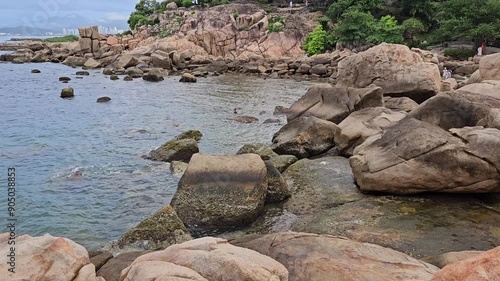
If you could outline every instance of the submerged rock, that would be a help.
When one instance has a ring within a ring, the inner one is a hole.
[[[104,97],[99,97],[97,100],[98,103],[102,103],[111,101],[111,98],[106,96]]]
[[[68,77],[61,77],[60,76],[59,81],[66,82],[64,81],[69,81],[72,79]]]
[[[128,246],[136,245],[147,250],[163,249],[171,245],[191,240],[191,236],[185,227],[183,223],[179,218],[174,210],[170,205],[167,205],[153,215],[142,221],[136,226],[123,235],[118,241],[118,246],[122,248]]]
[[[126,75],[128,76],[126,76],[122,79],[125,81],[133,81],[133,77]]]
[[[196,230],[211,230],[224,229],[246,225],[252,222],[263,210],[267,189],[267,170],[265,164],[257,154],[247,154],[232,156],[219,156],[204,154],[195,154],[191,159],[188,168],[179,182],[177,191],[173,198],[171,203],[181,219],[189,228]]]
[[[116,75],[111,75],[110,78],[110,80],[119,80],[119,77]]]
[[[37,69],[34,69],[30,72],[33,73],[41,73],[41,71]]]
[[[180,280],[179,276],[186,280],[206,281],[213,280],[234,280],[257,281],[267,280],[280,281],[288,281],[288,272],[283,265],[267,256],[247,249],[234,246],[230,244],[225,240],[218,238],[206,237],[179,244],[173,245],[166,249],[161,251],[147,254],[138,258],[128,267],[122,271],[121,280],[139,281],[144,280],[174,280]]]
[[[182,74],[182,75],[179,81],[180,82],[197,82],[197,78],[193,75],[189,73],[186,73]]]
[[[61,92],[61,93],[60,97],[63,98],[69,98],[74,97],[74,89],[70,87],[66,88],[64,88]]]
[[[250,123],[254,123],[258,121],[259,119],[255,117],[251,116],[237,116],[231,119],[237,122],[247,124]]]
[[[188,165],[189,164],[181,161],[172,161],[170,165],[170,171],[176,176],[181,176],[184,174],[187,169]]]
[[[76,74],[78,76],[88,76],[91,74],[87,71],[77,71]]]

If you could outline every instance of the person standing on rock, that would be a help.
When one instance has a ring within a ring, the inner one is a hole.
[[[482,56],[482,52],[483,52],[482,46],[479,46],[477,50],[477,54],[478,56]]]

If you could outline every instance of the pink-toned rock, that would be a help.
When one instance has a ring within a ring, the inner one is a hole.
[[[107,38],[107,44],[111,45],[115,45],[119,43],[118,40],[119,39],[114,36],[111,36]]]
[[[287,232],[281,232],[258,237],[247,236],[231,241],[234,245],[254,250],[275,259],[289,269],[289,281],[332,281],[336,280],[349,281],[428,281],[439,269],[432,265],[417,260],[405,254],[373,244],[363,243],[336,236],[305,233]]]
[[[19,236],[16,240],[16,262],[15,273],[8,273],[10,267],[5,258],[5,262],[0,263],[0,280],[19,281],[29,280],[44,281],[102,281],[102,278],[96,278],[94,266],[90,262],[88,254],[85,248],[68,239],[56,237],[47,234],[40,237],[32,237],[28,235]],[[0,253],[9,253],[10,247],[7,243],[9,237],[9,233],[5,233],[0,236]]]
[[[147,254],[139,257],[128,267],[122,271],[121,281],[160,280],[198,280],[202,281],[231,280],[259,281],[263,280],[278,281],[288,281],[288,272],[284,266],[271,258],[254,251],[234,246],[219,238],[206,237],[179,244],[173,245],[164,250]],[[185,279],[172,279],[177,276]],[[183,274],[180,276],[175,274]]]
[[[134,40],[130,40],[128,43],[129,50],[133,50],[138,46],[139,42],[139,40],[137,39],[132,39]]]
[[[491,250],[465,260],[447,265],[432,278],[432,281],[493,281],[500,280],[500,246]]]
[[[496,54],[487,55],[482,57],[479,64],[479,69],[480,75],[483,80],[500,80],[500,53],[496,53]]]
[[[406,96],[420,103],[433,96],[438,93],[441,87],[441,79],[439,70],[437,65],[433,63],[426,63],[418,53],[413,52],[406,46],[402,45],[382,43],[364,52],[352,55],[340,61],[338,65],[337,86],[362,88],[371,84],[375,84],[383,89],[386,96]]]
[[[485,252],[483,251],[463,251],[459,252],[450,252],[436,256],[429,257],[421,259],[424,261],[432,264],[440,268],[442,268],[450,264],[451,264],[465,260],[471,258],[473,258]]]

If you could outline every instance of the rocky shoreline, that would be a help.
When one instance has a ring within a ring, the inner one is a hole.
[[[10,280],[120,280],[305,280],[500,280],[500,154],[500,93],[500,54],[472,58],[465,62],[457,62],[431,52],[385,43],[364,50],[345,50],[309,57],[299,53],[284,57],[281,49],[256,54],[251,52],[251,41],[259,37],[267,16],[251,5],[239,5],[241,19],[223,20],[218,28],[246,24],[250,30],[231,29],[237,33],[255,31],[254,39],[212,47],[211,28],[205,28],[204,12],[171,8],[160,21],[182,16],[185,22],[176,27],[184,35],[155,40],[146,38],[147,28],[127,40],[101,36],[94,28],[81,28],[81,41],[71,49],[65,44],[35,44],[0,58],[16,63],[53,61],[84,68],[104,68],[103,73],[111,78],[120,75],[159,83],[165,75],[182,74],[182,82],[195,82],[197,77],[231,72],[274,78],[322,79],[325,83],[312,86],[307,93],[288,108],[277,108],[289,121],[272,137],[272,145],[250,144],[243,146],[236,155],[211,155],[201,152],[198,143],[203,136],[200,131],[187,131],[150,152],[146,159],[171,163],[171,172],[182,175],[172,202],[99,251],[89,252],[71,240],[47,235],[41,237],[19,236],[19,264],[35,264],[34,268],[22,267],[19,273],[7,275]],[[0,251],[7,250],[7,233],[0,236]],[[441,79],[444,66],[454,72],[453,78]],[[223,53],[239,45],[239,54]],[[2,263],[0,271],[6,273],[8,264]],[[194,42],[211,42],[203,48]],[[240,122],[253,122],[249,118],[240,118]]]

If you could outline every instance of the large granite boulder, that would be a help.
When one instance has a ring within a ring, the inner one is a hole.
[[[369,137],[383,132],[385,128],[389,127],[395,124],[408,115],[403,112],[395,112],[384,107],[374,107],[372,108],[366,108],[351,114],[338,125],[339,130],[336,131],[334,140],[336,148],[343,154],[349,156],[353,155],[354,148],[361,144]]]
[[[230,245],[226,240],[218,238],[206,237],[179,244],[173,245],[164,250],[144,255],[138,258],[128,267],[122,271],[121,280],[133,281],[152,280],[192,280],[207,281],[230,280],[261,281],[263,280],[278,281],[288,281],[288,271],[283,265],[267,256],[251,250]]]
[[[140,247],[146,250],[152,250],[165,248],[173,244],[180,243],[191,240],[191,236],[185,227],[183,223],[179,218],[176,213],[170,205],[166,205],[160,210],[150,217],[149,217],[142,221],[136,226],[123,235],[118,241],[118,246],[121,247],[132,246],[133,248]]]
[[[390,97],[384,97],[384,106],[394,111],[400,111],[409,112],[418,107],[418,103],[409,98],[405,97],[394,98]]]
[[[75,66],[79,67],[84,66],[88,59],[83,57],[70,56],[66,58],[62,63],[63,64],[70,66]]]
[[[0,279],[4,280],[15,281],[33,280],[42,281],[71,281],[75,280],[94,281],[103,281],[104,279],[96,277],[94,265],[90,263],[87,250],[82,246],[68,239],[58,237],[54,237],[48,234],[38,237],[32,237],[28,235],[24,235],[16,237],[15,244],[8,244],[9,240],[11,233],[4,233],[0,235],[0,250],[5,256],[0,264],[1,275]],[[10,250],[15,247],[15,252]],[[10,255],[16,255],[13,259]],[[14,268],[13,272],[8,269]]]
[[[385,96],[401,97],[403,96],[411,98],[417,102],[420,103],[433,96],[441,90],[441,78],[437,64],[425,62],[419,54],[410,50],[407,46],[402,45],[382,43],[363,52],[352,55],[340,61],[338,65],[337,85],[341,87],[350,87],[361,88],[374,84],[382,88]]]
[[[354,150],[354,156],[350,158],[350,164],[360,189],[364,191],[373,191],[388,192],[396,194],[413,194],[423,192],[455,192],[459,193],[468,192],[474,193],[493,192],[500,192],[500,154],[493,151],[500,151],[500,129],[486,129],[482,127],[469,127],[446,130],[435,125],[412,118],[406,118],[388,129],[382,134],[371,137]]]
[[[355,281],[385,281],[430,280],[439,269],[433,265],[425,263],[399,252],[373,244],[362,243],[340,237],[307,233],[283,232],[254,237],[250,236],[234,239],[231,243],[237,246],[251,249],[275,259],[288,268],[290,281],[321,281],[332,280]]]
[[[263,210],[267,192],[267,169],[262,159],[257,154],[247,154],[232,156],[220,156],[204,154],[194,154],[186,171],[179,182],[177,191],[171,202],[172,205],[183,222],[192,230],[205,230],[224,229],[241,226],[251,223]]]
[[[500,246],[471,258],[451,264],[445,267],[434,276],[431,281],[452,281],[456,280],[469,281],[483,281],[500,280]]]
[[[135,66],[140,62],[134,56],[126,54],[124,54],[116,61],[115,66],[118,69],[131,67]]]
[[[272,141],[273,141],[272,149],[279,154],[284,154],[293,155],[300,159],[318,155],[327,151],[334,146],[334,136],[338,128],[334,123],[311,116],[297,118],[291,121],[274,134]]]
[[[479,66],[479,72],[481,79],[486,80],[500,80],[500,53],[496,53],[496,54],[487,55],[483,57],[480,61]]]
[[[486,80],[479,83],[475,83],[466,85],[465,86],[460,88],[459,91],[462,92],[466,92],[475,94],[491,96],[500,100],[500,79],[498,80]]]
[[[151,64],[155,67],[166,69],[170,69],[172,68],[172,64],[168,53],[160,50],[156,50],[151,56]]]
[[[287,120],[290,121],[300,117],[307,117],[311,116],[330,121],[337,124],[347,117],[351,112],[369,107],[383,106],[383,92],[380,87],[372,86],[363,89],[359,89],[344,87],[334,87],[329,84],[320,84],[311,87],[306,94],[292,105],[287,112]]]
[[[480,95],[462,91],[452,92],[441,93],[425,102],[408,114],[408,117],[414,118],[440,127],[445,130],[453,128],[462,128],[468,126],[482,126],[490,128],[496,128],[500,129],[500,100],[486,95]]]

